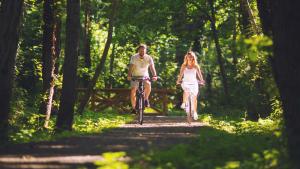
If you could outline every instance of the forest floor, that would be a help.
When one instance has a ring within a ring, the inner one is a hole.
[[[207,124],[205,124],[198,121],[188,125],[184,116],[146,116],[143,125],[140,125],[135,122],[123,125],[121,127],[108,130],[98,134],[65,138],[54,141],[31,143],[12,145],[0,148],[0,168],[82,168],[97,168],[94,161],[104,161],[103,153],[112,152],[124,152],[127,154],[118,160],[128,163],[132,162],[131,156],[135,153],[139,153],[151,150],[152,148],[161,149],[167,149],[175,145],[182,144],[188,144],[198,137],[199,133],[199,129]]]

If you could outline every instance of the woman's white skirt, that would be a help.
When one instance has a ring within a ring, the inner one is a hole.
[[[182,89],[186,92],[192,92],[193,95],[196,96],[198,95],[199,88],[198,83],[193,83],[183,82],[181,85]]]

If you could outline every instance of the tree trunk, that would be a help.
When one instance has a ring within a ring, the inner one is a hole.
[[[264,34],[270,37],[272,36],[272,9],[271,4],[269,0],[257,0],[257,6],[259,11],[259,15],[261,19],[262,26],[262,30]]]
[[[112,53],[111,52],[110,63],[110,69],[109,84],[109,88],[112,88],[113,86],[113,74],[114,66],[115,52],[115,44],[113,44]]]
[[[272,28],[273,26],[274,54],[274,61],[273,68],[275,80],[278,87],[282,102],[284,114],[287,135],[288,137],[288,148],[291,160],[293,164],[293,168],[298,169],[300,168],[300,163],[299,159],[300,155],[300,122],[300,96],[300,77],[299,79],[300,71],[300,59],[299,55],[300,41],[300,22],[299,24],[300,16],[299,10],[300,8],[300,1],[291,1],[279,0],[277,1],[270,1],[274,6],[273,17],[274,15],[273,23]]]
[[[112,3],[112,9],[111,14],[109,20],[108,36],[107,39],[103,53],[101,59],[100,63],[98,64],[96,68],[95,73],[91,81],[88,86],[87,92],[84,95],[80,104],[78,108],[78,112],[79,114],[83,114],[84,109],[89,100],[91,95],[93,91],[93,89],[97,81],[100,74],[104,67],[104,64],[106,60],[110,46],[112,39],[113,27],[114,21],[114,17],[116,12],[117,4],[118,1],[117,0],[113,0]]]
[[[90,8],[90,2],[91,1],[88,0],[84,1],[84,8],[85,14],[84,27],[83,42],[83,46],[84,64],[85,62],[84,66],[88,69],[90,69],[91,65],[91,55],[90,51],[91,39],[91,25]],[[90,78],[88,73],[87,73],[83,75],[83,85],[84,87],[88,87],[89,80]]]
[[[52,106],[52,102],[54,91],[54,73],[56,58],[56,53],[55,55],[56,49],[55,50],[56,44],[56,36],[55,38],[56,32],[57,24],[55,24],[55,7],[54,0],[45,0],[44,3],[44,11],[43,18],[44,24],[43,28],[44,34],[43,32],[42,63],[43,91],[43,97],[41,103],[39,112],[46,115],[45,124],[44,122],[44,127],[48,128],[48,123],[50,118]]]
[[[246,37],[249,37],[254,34],[259,34],[259,31],[256,23],[248,0],[239,0],[240,7],[240,11],[242,16],[242,21],[241,21],[243,28],[242,26],[242,31],[245,36],[246,34]]]
[[[213,34],[214,39],[216,47],[217,56],[217,60],[220,67],[220,71],[223,87],[225,96],[228,98],[229,94],[228,93],[228,87],[226,73],[225,74],[224,60],[223,60],[221,48],[219,42],[218,32],[215,25],[215,12],[213,0],[209,0],[209,3],[211,12],[211,16],[210,20],[211,22],[211,27]]]
[[[16,56],[19,37],[20,23],[23,5],[23,0],[1,0],[0,17],[1,22],[0,27],[0,141],[6,141],[8,138],[8,121],[10,110],[10,103],[12,91],[14,74]]]
[[[78,53],[79,43],[80,21],[80,0],[67,0],[67,10],[66,33],[65,56],[63,68],[63,81],[62,92],[60,100],[60,105],[57,119],[56,126],[57,131],[64,130],[72,130],[73,119],[74,113],[74,108],[76,97],[76,91],[75,91],[77,79],[77,73]]]
[[[59,15],[57,15],[55,21],[55,36],[56,40],[55,47],[55,57],[57,61],[60,56],[61,46],[61,16]],[[53,99],[53,101],[58,102],[59,102],[59,97],[57,90],[57,86],[54,86]],[[56,61],[54,71],[54,75],[57,76],[58,76],[59,72],[59,62]],[[52,105],[51,114],[53,115],[57,115],[58,113],[58,107],[54,105]]]
[[[233,4],[234,11],[233,14],[234,25],[233,26],[233,37],[232,50],[233,66],[233,70],[235,73],[236,75],[237,71],[237,64],[238,60],[237,53],[237,35],[238,31],[237,30],[238,26],[236,9],[236,4]]]

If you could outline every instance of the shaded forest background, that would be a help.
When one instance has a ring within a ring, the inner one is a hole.
[[[221,109],[238,111],[246,120],[257,121],[261,118],[270,118],[282,121],[289,149],[290,156],[296,166],[300,166],[298,159],[300,155],[299,136],[299,97],[299,69],[297,65],[299,61],[296,50],[299,46],[299,23],[295,23],[300,15],[296,12],[299,7],[299,2],[291,2],[264,0],[150,0],[101,0],[64,0],[60,1],[50,0],[0,0],[0,71],[0,129],[1,141],[7,141],[11,139],[10,135],[20,129],[34,116],[43,121],[36,128],[48,127],[51,118],[56,118],[55,124],[51,124],[57,131],[72,130],[74,114],[85,114],[85,109],[89,109],[88,101],[93,89],[114,88],[129,88],[129,83],[126,79],[129,59],[135,53],[138,44],[143,43],[149,45],[148,53],[153,57],[158,74],[162,80],[158,81],[153,87],[161,88],[176,89],[175,83],[183,57],[188,50],[196,51],[206,82],[206,87],[201,90],[200,102],[201,112],[213,113]],[[76,88],[88,88],[88,92],[78,95]],[[169,105],[169,111],[176,110],[176,105]]]

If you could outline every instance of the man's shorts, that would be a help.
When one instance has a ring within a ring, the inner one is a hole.
[[[132,89],[134,86],[134,88],[138,88],[139,84],[139,81],[132,81],[131,79],[130,85]],[[148,81],[144,81],[143,80],[144,86],[146,82],[147,83],[151,84],[151,82],[147,80]]]

